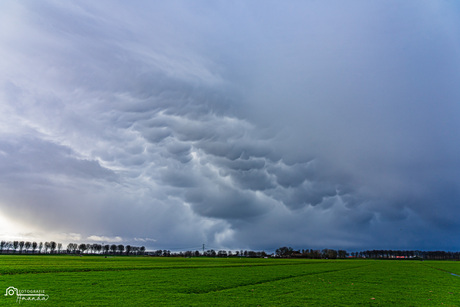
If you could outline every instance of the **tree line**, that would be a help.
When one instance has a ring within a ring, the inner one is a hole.
[[[233,251],[219,250],[217,251],[213,249],[207,250],[201,252],[197,250],[193,251],[187,250],[189,251],[172,252],[169,250],[159,250],[153,251],[147,254],[151,256],[164,257],[240,257],[259,258],[268,257],[269,255],[263,251],[253,251],[247,250]]]
[[[158,250],[147,252],[144,246],[139,247],[137,246],[118,244],[101,244],[69,243],[64,250],[62,243],[57,243],[53,241],[47,242],[13,241],[6,241],[2,240],[0,243],[0,254],[75,254],[80,255],[84,254],[121,255],[145,255],[161,257],[236,257],[262,258],[265,257],[288,258],[329,259],[361,258],[380,259],[415,259],[438,260],[460,260],[460,252],[440,251],[396,250],[368,250],[348,253],[346,250],[322,249],[303,249],[295,250],[291,247],[281,247],[277,249],[274,254],[268,254],[264,251],[253,251],[249,250],[231,251],[219,250],[217,251],[213,249],[200,251],[171,252],[170,250]]]
[[[460,260],[460,252],[440,251],[401,250],[368,250],[348,253],[346,250],[337,250],[329,249],[317,250],[309,249],[295,250],[290,247],[280,247],[275,252],[275,257],[290,258],[328,259],[362,258],[365,259],[412,259],[439,260]]]
[[[287,246],[276,249],[275,253],[275,257],[286,258],[297,258],[320,259],[344,259],[349,256],[348,252],[344,250],[324,249],[320,250],[316,249],[309,249],[295,250],[291,247],[285,247]]]
[[[415,259],[438,260],[460,260],[460,252],[442,251],[431,251],[409,250],[365,250],[367,251],[353,252],[351,253],[351,257],[356,258],[387,259]]]
[[[118,255],[144,255],[146,250],[144,246],[139,247],[135,246],[119,244],[106,244],[106,245],[94,243],[95,244],[75,243],[69,243],[64,250],[62,243],[57,243],[53,241],[42,243],[44,242],[16,241],[0,241],[0,253],[39,254],[102,254],[109,255],[107,254]]]

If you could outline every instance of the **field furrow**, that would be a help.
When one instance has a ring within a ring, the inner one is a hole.
[[[277,277],[269,279],[259,281],[255,282],[251,282],[243,284],[241,284],[231,287],[223,287],[219,289],[207,291],[198,291],[187,292],[190,293],[200,294],[209,293],[223,291],[237,288],[258,285],[263,284],[280,281],[296,278],[308,276],[313,275],[329,273],[355,269],[362,267],[363,266],[357,266],[355,267],[347,268],[332,270],[327,270],[316,272],[311,272],[294,275],[285,276],[281,277]]]

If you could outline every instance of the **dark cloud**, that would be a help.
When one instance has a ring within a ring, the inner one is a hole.
[[[272,249],[288,244],[296,247],[456,249],[460,195],[459,90],[454,81],[460,77],[458,6],[453,3],[414,2],[384,4],[365,1],[339,2],[238,2],[231,5],[224,3],[187,2],[153,3],[142,1],[131,4],[110,1],[63,3],[49,2],[25,3],[5,1],[0,14],[0,98],[0,214],[10,220],[23,221],[16,232],[26,225],[51,238],[143,243],[152,248],[199,248],[203,242],[215,247]]]
[[[8,136],[4,135],[0,143],[0,150],[2,158],[0,161],[0,170],[3,175],[1,179],[7,184],[11,184],[14,179],[18,180],[15,185],[24,183],[33,177],[42,179],[45,181],[54,177],[52,176],[68,176],[75,179],[89,179],[113,181],[117,179],[117,175],[112,171],[103,167],[95,160],[90,160],[79,157],[70,148],[42,139],[38,137],[28,136],[19,137],[15,135]]]

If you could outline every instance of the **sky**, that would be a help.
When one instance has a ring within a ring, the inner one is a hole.
[[[143,245],[148,249],[195,250],[200,248],[270,250],[285,246],[302,249],[330,248],[351,250],[378,249],[460,250],[460,6],[457,1],[357,1],[256,1],[83,1],[58,1],[6,0],[0,2],[0,239],[21,240]]]

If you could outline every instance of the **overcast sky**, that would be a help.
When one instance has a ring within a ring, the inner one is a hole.
[[[8,1],[0,1],[0,239],[53,240],[60,242],[120,242],[155,249],[200,249],[204,242],[208,248],[270,250],[284,245],[301,248],[460,250],[460,6],[457,1],[132,1]]]

